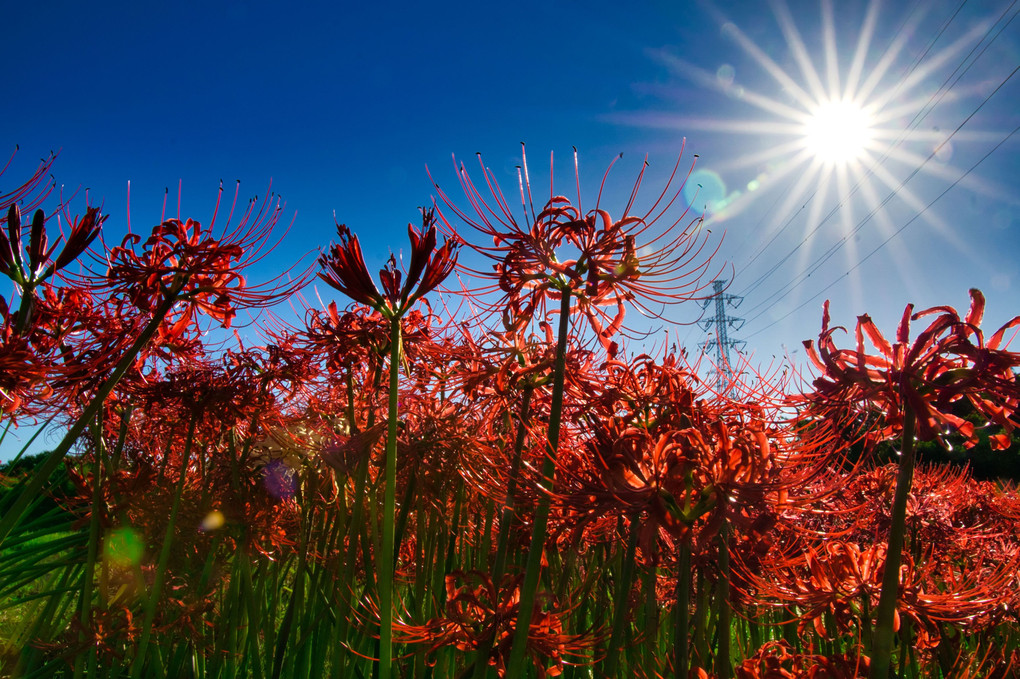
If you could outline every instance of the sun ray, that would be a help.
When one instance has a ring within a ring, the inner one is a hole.
[[[773,161],[778,157],[782,157],[797,151],[797,155],[787,161],[797,165],[811,160],[811,153],[806,151],[802,140],[796,139],[785,143],[772,145],[759,151],[737,155],[728,160],[723,160],[712,165],[720,171],[724,171],[756,167]]]
[[[877,22],[878,14],[878,0],[871,0],[868,5],[865,18],[860,31],[853,58],[847,77],[846,91],[859,94],[858,86],[868,52]]]
[[[900,148],[890,148],[885,150],[889,157],[908,166],[915,167],[924,174],[949,181],[959,181],[960,185],[977,194],[998,200],[1014,200],[1015,193],[1009,191],[1007,187],[997,185],[986,178],[969,175],[961,176],[962,172],[958,168],[930,162],[930,156],[923,156],[909,150]],[[936,138],[941,141],[946,135]]]
[[[829,87],[829,100],[838,100],[842,95],[840,84],[839,68],[832,5],[831,0],[821,0],[822,11],[823,39],[826,67],[826,74]]]
[[[993,24],[989,19],[979,22],[965,34],[954,41],[947,47],[932,55],[928,62],[913,69],[895,88],[891,88],[883,93],[877,93],[872,98],[868,92],[869,99],[880,109],[885,107],[889,102],[905,93],[922,84],[935,72],[961,53],[966,48],[973,45],[980,37],[986,33]]]
[[[810,203],[808,215],[801,233],[801,241],[803,245],[798,251],[796,270],[803,271],[808,264],[813,253],[814,246],[818,245],[817,240],[814,236],[818,226],[822,220],[822,213],[832,184],[830,180],[835,168],[826,165],[823,170],[825,176],[819,182],[819,189]]]
[[[648,111],[611,115],[606,118],[615,121],[654,127],[661,127],[669,129],[691,129],[753,135],[765,134],[790,136],[799,134],[800,126],[792,122],[763,121],[759,119],[735,119],[729,120],[685,117]]]
[[[923,219],[960,254],[966,255],[972,264],[980,264],[980,258],[969,241],[957,235],[952,226],[947,223],[930,210],[926,210],[926,205],[915,193],[905,186],[904,182],[896,180],[883,166],[876,164],[874,174],[898,199],[903,201],[907,207],[916,212],[923,215]]]
[[[826,89],[813,65],[811,58],[790,13],[789,9],[785,2],[777,0],[770,0],[770,5],[776,17],[786,41],[793,53],[802,75],[815,100],[823,100],[826,95]]]
[[[864,202],[869,208],[869,215],[877,224],[878,231],[885,238],[895,233],[897,229],[885,210],[880,209],[881,200],[878,195],[874,182],[868,177],[862,184],[861,191]],[[920,280],[920,277],[912,275],[915,264],[912,249],[908,247],[907,242],[899,239],[892,239],[890,243],[892,259],[899,263],[900,278],[911,288],[915,285],[915,280]]]
[[[795,118],[804,112],[786,105],[766,96],[759,95],[744,88],[735,88],[731,86],[721,84],[715,75],[674,56],[662,50],[655,50],[650,52],[661,62],[678,72],[686,75],[702,85],[728,95],[733,95],[768,112],[784,118]],[[806,94],[801,91],[801,97],[798,101],[805,104],[805,108],[809,108],[810,100]]]
[[[734,23],[726,23],[724,27],[725,32],[729,34],[746,53],[756,60],[763,69],[770,75],[792,96],[805,108],[809,108],[813,101],[810,95],[806,92],[774,61],[752,41]]]
[[[857,91],[857,97],[871,101],[875,90],[886,77],[889,71],[900,58],[900,54],[906,47],[911,36],[915,32],[923,17],[923,13],[917,12],[910,16],[884,51],[878,62],[872,68],[869,76]],[[902,88],[898,86],[894,88],[898,91]]]

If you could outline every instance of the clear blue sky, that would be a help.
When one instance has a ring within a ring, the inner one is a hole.
[[[570,147],[580,151],[583,192],[593,196],[602,171],[619,151],[625,156],[612,175],[622,193],[648,153],[652,174],[670,168],[685,136],[687,159],[697,152],[702,192],[695,210],[709,209],[714,234],[726,233],[719,260],[731,261],[737,276],[729,290],[746,298],[736,313],[748,321],[736,335],[764,363],[818,334],[821,300],[831,297],[835,321],[850,325],[858,313],[870,312],[890,334],[905,304],[967,306],[970,286],[986,291],[990,329],[1019,312],[1020,256],[1020,134],[1005,139],[1020,122],[1020,74],[1020,24],[1008,2],[942,0],[897,3],[836,2],[826,23],[825,5],[813,0],[786,2],[638,2],[524,1],[509,3],[327,3],[197,2],[10,3],[4,9],[0,59],[8,81],[0,137],[0,153],[22,147],[14,167],[0,181],[8,190],[52,149],[60,151],[54,175],[67,188],[85,187],[106,201],[108,239],[124,233],[126,184],[130,180],[135,230],[157,223],[165,187],[183,183],[183,215],[207,222],[219,180],[242,180],[242,195],[262,195],[270,181],[297,219],[276,261],[288,264],[334,239],[333,213],[360,235],[371,266],[406,244],[406,224],[433,195],[426,164],[446,190],[458,196],[451,153],[471,165],[478,151],[511,191],[522,140],[527,143],[533,182],[546,186],[548,151],[557,153],[557,183],[571,196]],[[830,180],[802,154],[804,132],[789,112],[811,117],[801,92],[810,94],[815,73],[821,90],[855,91],[876,116],[868,122],[871,148],[854,168],[838,163]],[[678,334],[692,349],[706,337],[702,331],[684,327]],[[929,161],[930,152],[973,113],[966,125]],[[693,321],[700,309],[677,308],[676,320]],[[1001,146],[955,186],[951,185],[1005,138]]]

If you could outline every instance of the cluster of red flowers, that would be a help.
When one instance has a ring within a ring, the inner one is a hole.
[[[145,238],[132,234],[73,275],[69,264],[94,248],[103,217],[94,207],[73,220],[60,254],[47,244],[43,211],[25,225],[20,212],[41,204],[40,177],[0,201],[7,215],[0,241],[0,267],[17,286],[17,304],[0,298],[0,412],[6,417],[80,413],[105,383],[105,405],[69,465],[81,525],[96,524],[104,540],[129,527],[142,544],[140,560],[118,573],[139,593],[162,585],[160,613],[140,626],[165,639],[214,624],[227,596],[252,588],[250,571],[234,580],[221,564],[240,558],[264,564],[285,560],[295,608],[306,585],[334,612],[319,616],[285,615],[306,636],[327,625],[353,665],[374,652],[382,618],[392,615],[397,666],[437,664],[436,676],[514,676],[518,628],[527,630],[523,656],[534,677],[559,676],[574,664],[595,665],[597,673],[634,676],[857,677],[869,672],[873,620],[891,550],[902,552],[895,611],[902,658],[909,647],[923,669],[969,667],[963,648],[980,648],[988,668],[1009,666],[999,629],[1017,630],[1020,507],[1016,490],[922,465],[906,501],[907,541],[887,547],[895,469],[847,459],[856,449],[908,433],[924,441],[956,432],[973,446],[984,434],[960,409],[995,425],[991,447],[1009,448],[1020,398],[1015,372],[1020,358],[1005,345],[1020,316],[986,339],[980,329],[985,300],[975,290],[966,316],[942,307],[917,313],[909,306],[892,343],[864,316],[857,323],[855,349],[839,350],[827,308],[818,342],[807,345],[818,378],[804,394],[786,398],[783,381],[759,378],[725,397],[704,386],[681,354],[628,355],[624,317],[628,304],[656,316],[660,305],[702,298],[713,251],[696,219],[663,217],[678,198],[679,160],[664,189],[647,210],[635,210],[644,169],[616,220],[597,197],[591,210],[552,192],[536,212],[524,164],[521,184],[522,224],[483,165],[490,201],[484,200],[462,167],[458,173],[472,209],[462,211],[445,193],[409,232],[411,251],[405,270],[392,255],[375,285],[356,237],[345,225],[319,261],[323,280],[352,301],[308,310],[300,327],[264,324],[262,347],[207,345],[202,317],[228,328],[243,309],[261,309],[289,296],[311,276],[250,286],[245,269],[267,255],[280,204],[253,201],[234,226],[165,219]],[[117,654],[138,642],[142,605],[101,584],[112,603],[93,612],[91,629],[77,617],[66,638]],[[381,556],[384,491],[395,493],[393,605],[381,611]],[[467,295],[476,316],[449,318],[421,301],[435,292]],[[542,569],[535,593],[525,587],[529,551]],[[754,639],[731,656],[738,624]],[[387,442],[397,451],[394,479],[386,478]],[[463,224],[492,242],[477,246],[461,234]],[[911,344],[910,322],[934,318]],[[131,355],[132,340],[151,327],[150,340]],[[386,399],[387,373],[397,387],[392,403]],[[486,257],[491,271],[461,255]]]

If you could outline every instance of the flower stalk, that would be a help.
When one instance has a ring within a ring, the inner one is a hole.
[[[884,679],[888,676],[896,630],[895,620],[900,587],[900,570],[906,530],[906,509],[913,478],[915,459],[915,441],[914,431],[916,415],[908,403],[904,408],[904,418],[900,459],[891,513],[891,522],[879,603],[876,609],[872,642],[871,677]]]
[[[521,590],[521,601],[508,666],[511,676],[523,676],[525,658],[531,621],[537,595],[551,503],[550,496],[555,486],[555,470],[562,418],[567,342],[570,324],[571,295],[569,288],[563,287],[561,292],[558,329],[546,454],[542,468],[543,493],[535,510],[534,525],[529,548],[524,581]]]

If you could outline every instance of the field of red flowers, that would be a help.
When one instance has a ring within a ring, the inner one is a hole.
[[[170,218],[113,246],[99,237],[105,214],[63,203],[47,214],[49,161],[15,190],[1,195],[0,272],[13,282],[13,294],[0,298],[0,413],[4,426],[50,420],[68,433],[28,474],[8,464],[0,504],[0,677],[368,677],[389,678],[708,677],[755,679],[886,677],[1012,677],[1020,671],[1020,494],[1007,482],[976,481],[963,469],[915,464],[916,442],[948,440],[1009,449],[1020,399],[1020,354],[1008,349],[1020,317],[993,331],[982,330],[983,296],[973,289],[969,310],[905,308],[901,323],[886,335],[865,315],[847,330],[832,323],[827,305],[818,335],[806,344],[811,365],[756,371],[742,364],[729,384],[706,384],[684,349],[661,343],[644,349],[629,317],[663,316],[671,305],[708,298],[724,265],[713,258],[719,243],[676,203],[688,170],[678,160],[672,176],[639,211],[640,175],[625,206],[602,205],[610,172],[594,196],[533,195],[525,162],[519,185],[504,193],[484,164],[474,174],[460,165],[460,195],[436,187],[437,198],[375,278],[367,268],[358,237],[342,224],[314,268],[253,284],[250,273],[279,243],[279,203],[225,197],[207,218]],[[264,311],[256,333],[208,332],[285,301],[304,309],[303,320],[287,324]],[[316,276],[339,294],[325,308],[306,304],[299,292]],[[899,463],[876,465],[870,451],[892,441]],[[71,488],[52,501],[59,478]]]

